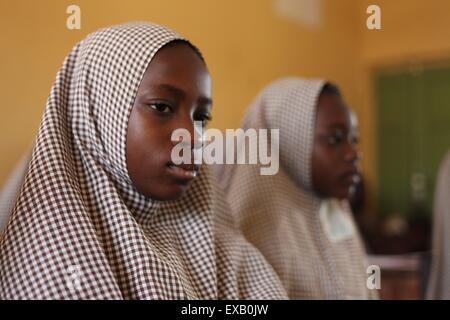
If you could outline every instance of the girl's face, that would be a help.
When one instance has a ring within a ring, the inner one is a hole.
[[[350,113],[341,97],[335,94],[325,94],[320,96],[317,107],[316,116],[314,144],[312,155],[312,181],[314,190],[322,197],[327,198],[331,197],[341,199],[348,198],[351,187],[359,180],[358,163],[358,155],[356,147],[357,140],[356,131],[352,129],[351,122]]]
[[[169,44],[158,51],[150,63],[141,81],[131,113],[127,130],[126,149],[127,167],[131,180],[138,191],[149,198],[157,200],[174,200],[180,197],[197,174],[198,166],[185,164],[174,166],[171,161],[172,148],[179,142],[171,141],[172,131],[181,128],[187,129],[191,136],[191,145],[194,146],[194,121],[201,121],[205,122],[210,119],[211,105],[211,81],[209,73],[204,63],[197,53],[187,44],[179,43]],[[193,163],[193,155],[191,155],[191,163]]]

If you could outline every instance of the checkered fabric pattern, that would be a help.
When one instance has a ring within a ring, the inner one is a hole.
[[[23,157],[13,171],[8,179],[6,184],[3,188],[0,193],[0,238],[2,234],[10,217],[10,215],[13,209],[22,185],[25,175],[27,171],[31,156],[31,150],[29,150]]]
[[[449,255],[450,235],[449,229],[450,221],[449,190],[450,190],[450,152],[448,152],[441,164],[437,177],[434,202],[433,215],[433,220],[432,259],[428,286],[426,296],[427,299],[450,299],[450,253]]]
[[[248,240],[258,248],[275,269],[291,299],[339,299],[354,298],[363,299],[377,296],[374,292],[368,290],[366,286],[367,277],[366,270],[367,264],[364,250],[357,232],[349,239],[333,242],[328,237],[319,218],[319,210],[323,201],[312,192],[311,159],[314,137],[315,111],[319,94],[325,83],[321,80],[308,80],[297,78],[286,78],[274,82],[267,87],[256,97],[243,121],[243,128],[268,129],[280,129],[280,170],[277,175],[267,176],[260,175],[260,165],[242,165],[224,166],[218,170],[222,185],[238,222]],[[348,203],[344,203],[344,213],[354,226]],[[237,152],[248,152],[241,150]]]
[[[59,71],[47,103],[34,148],[20,193],[0,244],[0,299],[266,299],[286,298],[285,292],[276,274],[262,256],[237,230],[229,214],[229,208],[225,201],[219,199],[207,168],[203,167],[196,180],[179,201],[159,202],[148,199],[136,191],[127,172],[125,153],[127,125],[137,90],[146,68],[154,55],[162,46],[181,37],[169,29],[153,24],[138,22],[110,27],[94,32],[74,47]]]

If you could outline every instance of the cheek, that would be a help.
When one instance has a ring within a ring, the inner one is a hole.
[[[157,200],[169,200],[177,197],[180,191],[172,186],[166,175],[166,165],[169,158],[170,161],[170,149],[167,142],[165,143],[163,137],[158,132],[154,132],[147,129],[136,133],[135,131],[127,137],[127,162],[128,172],[132,182],[139,192],[149,198]]]
[[[168,156],[170,157],[170,149],[163,136],[152,130],[147,129],[137,133],[134,133],[127,138],[127,154],[128,166],[134,165],[139,168],[144,168],[149,172],[157,170],[153,166],[159,166],[162,162],[166,161]]]
[[[147,177],[150,173],[159,171],[157,169],[166,156],[168,146],[168,142],[165,136],[164,128],[158,123],[149,123],[149,119],[137,111],[133,110],[130,116],[127,133],[126,146],[126,154],[128,171],[133,181],[143,177]]]
[[[136,189],[142,194],[149,198],[156,200],[174,200],[180,197],[187,187],[187,184],[176,182],[168,172],[167,164],[171,159],[171,153],[174,145],[171,141],[171,135],[176,125],[174,121],[160,118],[145,111],[139,111],[139,107],[132,111],[128,125],[126,146],[127,166],[129,175]]]
[[[314,147],[312,158],[312,163],[315,168],[315,171],[321,174],[322,175],[329,175],[330,171],[332,171],[333,167],[333,162],[334,156],[330,149],[329,148],[322,146],[317,146],[319,147]]]
[[[318,192],[328,196],[332,194],[334,189],[338,186],[338,171],[335,152],[325,147],[315,147],[313,152],[312,159],[312,170],[313,186]]]

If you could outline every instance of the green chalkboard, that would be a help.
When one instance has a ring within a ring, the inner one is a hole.
[[[450,67],[445,68],[432,68],[411,72],[379,73],[376,79],[378,142],[377,150],[378,160],[378,207],[382,216],[399,215],[409,220],[419,217],[431,217],[434,189],[438,167],[450,145]]]

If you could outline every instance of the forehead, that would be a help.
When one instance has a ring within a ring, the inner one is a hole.
[[[186,44],[178,43],[164,47],[157,52],[151,61],[142,79],[141,86],[150,86],[163,83],[170,84],[187,89],[192,89],[206,91],[210,91],[210,78],[209,73],[204,62],[192,48]]]
[[[341,126],[349,129],[351,120],[350,117],[350,112],[348,108],[343,100],[340,96],[332,94],[327,94],[320,97],[317,105],[316,114],[316,127],[328,127]]]

